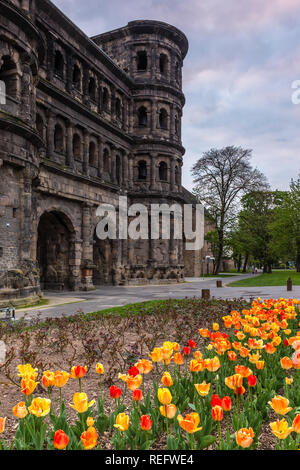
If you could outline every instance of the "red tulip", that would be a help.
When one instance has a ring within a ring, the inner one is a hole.
[[[195,341],[191,340],[189,340],[188,345],[189,343],[189,347],[192,349],[195,349],[197,346]]]
[[[230,411],[232,406],[231,398],[228,396],[224,396],[221,401],[221,405],[223,410],[226,411]]]
[[[148,415],[144,415],[142,416],[141,417],[141,429],[145,431],[147,431],[151,430],[152,426],[152,421]]]
[[[128,370],[128,374],[131,376],[136,377],[140,373],[138,368],[134,366],[132,367]]]
[[[190,347],[184,347],[183,350],[183,354],[186,356],[190,355],[191,351]]]
[[[249,377],[248,375],[248,379],[247,377],[249,387],[255,387],[257,383],[257,379],[256,376],[252,375],[250,375]]]
[[[217,405],[220,406],[222,405],[222,401],[220,397],[218,395],[214,394],[213,396],[212,394],[211,405],[213,407]]]
[[[122,393],[121,389],[113,385],[113,386],[110,387],[110,397],[114,399],[118,399],[120,397]]]

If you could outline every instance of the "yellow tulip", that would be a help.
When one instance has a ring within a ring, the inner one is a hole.
[[[74,394],[73,399],[73,403],[75,404],[69,404],[69,406],[79,413],[83,413],[87,411],[95,402],[95,400],[92,400],[89,404],[88,401],[87,394],[79,392]]]
[[[51,400],[45,398],[41,398],[39,397],[33,399],[30,406],[28,407],[29,413],[34,415],[38,417],[43,417],[47,415],[50,411],[51,404]]]

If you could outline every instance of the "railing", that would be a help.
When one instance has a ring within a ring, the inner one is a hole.
[[[0,309],[0,314],[3,313],[5,313],[5,317],[3,318],[0,317],[0,320],[4,320],[10,322],[15,320],[15,308],[11,307],[7,307],[7,308]]]

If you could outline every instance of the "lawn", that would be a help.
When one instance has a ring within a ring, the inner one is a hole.
[[[286,285],[287,280],[289,277],[292,279],[293,285],[300,285],[300,274],[295,271],[291,270],[273,270],[272,274],[253,275],[253,277],[248,278],[233,282],[227,285],[230,287],[246,287],[269,286],[282,286]]]

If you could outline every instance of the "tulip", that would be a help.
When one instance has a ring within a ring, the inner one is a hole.
[[[221,421],[223,418],[223,408],[221,406],[217,405],[214,405],[212,409],[212,417],[214,421]]]
[[[110,387],[110,397],[116,400],[121,396],[122,392],[123,391],[119,388],[113,385],[113,386]]]
[[[225,411],[230,411],[232,407],[232,405],[231,398],[228,396],[224,396],[221,401],[221,406],[224,412]]]
[[[221,397],[220,399],[219,395],[215,394],[213,396],[212,394],[211,405],[212,407],[217,406],[215,405],[221,406]]]
[[[267,343],[265,347],[265,351],[269,354],[274,354],[276,351],[276,347],[274,347],[273,343]]]
[[[260,360],[256,362],[256,367],[258,370],[262,370],[264,367],[265,362],[262,360]]]
[[[197,346],[195,341],[191,340],[189,340],[188,344],[191,349],[195,349]]]
[[[27,365],[18,365],[17,367],[19,372],[18,376],[23,378],[27,378],[33,380],[31,381],[35,381],[37,377],[38,373],[37,374],[38,369],[36,368],[31,368],[33,367],[29,364],[25,364]]]
[[[247,448],[250,447],[253,441],[254,433],[252,428],[241,428],[240,430],[235,433],[236,438],[236,442],[239,446],[243,448]]]
[[[298,435],[300,432],[300,414],[299,414],[294,418],[292,426],[294,433],[295,431]]]
[[[168,404],[170,405],[165,405],[160,407],[160,411],[161,415],[168,418],[169,419],[173,419],[175,416],[177,411],[177,407],[173,404]]]
[[[290,378],[286,377],[285,380],[286,385],[291,385],[293,382],[293,378]]]
[[[92,417],[88,417],[86,421],[87,427],[93,427],[95,422],[94,423],[94,419]]]
[[[175,364],[180,365],[184,364],[184,359],[181,353],[180,352],[176,352],[173,357],[173,360]]]
[[[73,366],[71,370],[71,377],[79,380],[79,387],[81,393],[81,379],[86,375],[87,367],[87,366],[84,367],[79,365],[77,366]]]
[[[142,383],[142,377],[140,374],[136,376],[127,376],[127,381],[126,379],[128,389],[132,391],[139,389],[139,388]]]
[[[293,428],[291,427],[289,427],[288,423],[284,418],[280,421],[278,420],[274,422],[270,423],[271,430],[274,435],[278,438],[280,439],[284,439],[292,432]]]
[[[128,375],[133,376],[131,377],[135,377],[140,374],[140,372],[138,368],[134,366],[132,367],[128,370]]]
[[[141,401],[143,399],[143,395],[142,390],[138,389],[132,392],[133,400],[137,402],[137,401]]]
[[[70,377],[70,375],[68,372],[64,371],[56,371],[54,374],[54,386],[61,388],[65,386],[68,381]]]
[[[230,350],[231,351],[227,351],[228,358],[230,361],[234,361],[237,360],[237,355],[234,351]]]
[[[2,418],[4,417],[0,417],[0,433],[3,433],[5,430],[6,417]]]
[[[148,374],[153,369],[153,365],[152,362],[145,359],[140,359],[135,365],[139,371],[139,373],[145,375],[143,374]]]
[[[217,371],[221,366],[219,358],[216,355],[213,359],[209,359],[206,365],[206,367],[208,371],[213,372]]]
[[[26,417],[28,413],[25,403],[26,402],[20,402],[14,407],[13,408],[13,412],[14,416],[20,419],[22,419]]]
[[[86,394],[84,393],[78,392],[80,393],[75,393],[73,396],[73,403],[75,404],[69,404],[69,406],[79,413],[83,413],[87,411],[95,402],[95,400],[93,400],[89,403],[88,404],[88,399]]]
[[[246,378],[252,374],[252,370],[249,368],[243,365],[239,365],[235,367],[235,372],[238,374],[242,375],[242,377]]]
[[[115,427],[122,432],[126,431],[128,429],[129,425],[129,416],[124,413],[121,413],[117,415],[116,420],[116,424],[113,426]]]
[[[152,361],[156,363],[161,361],[162,359],[161,349],[159,348],[153,348],[155,349],[151,352],[153,353],[148,354]]]
[[[284,415],[288,413],[288,412],[292,410],[292,408],[288,406],[289,404],[289,400],[286,398],[279,395],[277,396],[276,396],[270,401],[268,403],[274,410],[277,414]]]
[[[141,429],[145,431],[150,431],[152,427],[152,421],[148,415],[142,415],[141,417],[140,426],[141,424]]]
[[[196,359],[192,359],[190,362],[190,371],[193,372],[200,372],[204,370],[205,368],[204,361]]]
[[[21,393],[25,394],[27,396],[31,395],[34,391],[36,387],[38,384],[38,382],[36,382],[30,378],[24,377],[26,378],[22,378],[21,383]]]
[[[170,404],[172,400],[172,396],[168,388],[159,388],[158,391],[158,399],[162,405],[166,405]]]
[[[97,445],[97,432],[95,428],[94,427],[90,427],[86,430],[88,431],[83,432],[81,436],[81,441],[83,445],[85,450],[89,450],[93,448]]]
[[[42,383],[45,388],[48,388],[54,386],[54,373],[50,371],[45,371],[43,374],[42,379]]]
[[[242,386],[240,387],[238,387],[234,389],[234,393],[235,393],[239,396],[243,395],[245,392],[246,391],[244,387]]]
[[[69,438],[66,433],[62,430],[59,430],[55,432],[53,444],[56,449],[61,450],[65,449],[67,446],[69,442]]]
[[[219,324],[217,323],[213,323],[213,329],[214,331],[218,331],[219,329]]]
[[[96,373],[100,375],[104,374],[104,367],[101,363],[97,363],[96,366]]]
[[[191,352],[191,351],[190,347],[185,347],[184,346],[183,351],[184,356],[189,356]]]
[[[252,375],[249,375],[247,379],[249,387],[255,387],[257,383],[257,379],[256,376]]]
[[[173,385],[173,380],[169,372],[164,372],[163,376],[162,377],[161,381],[165,387],[169,387]]]
[[[197,391],[200,396],[203,397],[207,396],[210,390],[210,388],[211,384],[206,384],[206,382],[205,381],[200,384],[194,384]]]
[[[280,361],[281,367],[286,370],[288,370],[292,368],[293,366],[292,360],[288,357],[283,357]]]
[[[238,374],[235,374],[231,376],[225,378],[225,383],[229,388],[233,390],[242,386],[243,380],[243,379],[242,375]]]
[[[51,400],[45,398],[41,398],[39,397],[33,399],[30,406],[28,407],[29,413],[34,415],[38,417],[43,417],[47,415],[50,411],[51,404]]]
[[[183,429],[190,434],[192,434],[201,430],[202,430],[202,427],[198,427],[200,420],[198,413],[193,412],[189,414],[187,414],[184,418],[182,415],[178,415],[177,419],[180,426]]]

